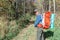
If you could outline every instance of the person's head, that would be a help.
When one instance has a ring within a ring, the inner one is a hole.
[[[38,15],[39,14],[37,9],[35,9],[34,12],[35,15]]]

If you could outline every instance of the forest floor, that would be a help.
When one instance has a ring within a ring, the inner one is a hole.
[[[26,28],[25,28],[14,38],[11,40],[35,40],[36,38],[37,30],[38,29],[34,27],[34,24],[30,23],[29,23]],[[33,18],[32,17],[32,19],[33,19]]]
[[[14,38],[12,39],[15,40],[35,40],[36,38],[36,28],[33,27],[33,24],[29,24],[31,25],[27,25],[30,27],[25,28]]]

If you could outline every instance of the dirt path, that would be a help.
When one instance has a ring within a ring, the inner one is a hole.
[[[28,25],[28,27],[23,29],[16,37],[11,40],[36,40],[36,29],[33,24],[29,24],[31,25]]]

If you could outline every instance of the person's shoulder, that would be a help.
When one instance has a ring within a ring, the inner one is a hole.
[[[42,16],[42,14],[38,14],[41,16]]]
[[[38,14],[37,17],[42,17],[43,15],[42,14]]]

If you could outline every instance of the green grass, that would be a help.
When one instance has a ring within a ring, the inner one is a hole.
[[[20,31],[26,27],[26,26],[29,22],[29,20],[31,16],[28,14],[29,16],[26,15],[26,17],[22,17],[21,19],[21,17],[17,20],[13,20],[9,21],[9,20],[5,18],[5,16],[0,17],[1,21],[0,19],[0,40],[10,40],[19,34]],[[24,18],[25,18],[25,19],[24,20]],[[22,20],[24,21],[21,21]]]

